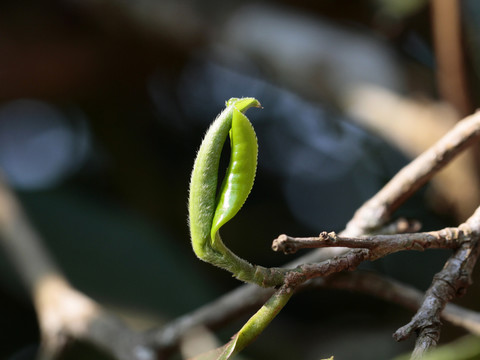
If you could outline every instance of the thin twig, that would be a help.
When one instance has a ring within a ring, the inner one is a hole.
[[[438,231],[405,234],[385,235],[376,235],[357,237],[347,237],[341,236],[333,232],[322,232],[319,237],[312,237],[300,238],[288,236],[283,234],[273,241],[272,248],[275,251],[281,251],[287,254],[292,254],[301,249],[310,248],[338,247],[355,248],[364,248],[372,250],[379,258],[395,252],[409,250],[415,250],[422,251],[428,249],[456,249],[465,239],[462,231],[458,228],[449,227]]]
[[[480,135],[480,114],[478,112],[463,119],[450,131],[430,148],[415,159],[401,170],[378,192],[358,209],[352,219],[347,225],[344,234],[351,236],[363,235],[371,232],[388,222],[393,212],[407,199],[463,150],[479,139]]]

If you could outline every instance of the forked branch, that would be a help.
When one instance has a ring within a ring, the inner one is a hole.
[[[480,135],[480,114],[477,113],[466,118],[428,150],[404,168],[382,189],[361,207],[357,211],[345,230],[340,234],[346,241],[343,246],[352,241],[346,239],[366,234],[382,232],[391,233],[398,229],[397,222],[392,226],[388,225],[395,210],[410,196],[430,179],[464,149],[479,139]],[[351,250],[344,247],[335,248],[319,249],[301,257],[285,266],[289,268],[297,266],[295,270],[285,276],[286,280],[296,284],[318,276],[325,276],[332,272],[348,269],[353,269],[360,261],[378,258],[379,251],[376,256],[371,255],[372,250],[363,248]],[[151,341],[160,348],[173,346],[178,340],[182,333],[199,321],[203,321],[208,324],[211,316],[218,320],[220,313],[209,314],[216,301],[195,313],[194,319],[187,314],[183,317],[183,321],[176,321],[165,328],[151,333]],[[255,302],[259,303],[267,296],[274,292],[267,289],[256,289],[250,285],[245,285],[231,293],[226,295],[219,301],[229,304],[224,309],[222,318],[228,318],[246,308],[242,303],[244,298],[248,297],[250,306]],[[448,233],[453,229],[446,229],[442,231],[416,236],[417,240],[410,238],[404,238],[404,242],[412,249],[439,247],[454,248],[464,240],[457,241],[461,234]],[[411,226],[407,226],[403,223],[407,231],[418,231],[418,224],[413,222]],[[385,246],[377,244],[378,248],[385,250]],[[458,324],[465,324],[465,321],[459,321]],[[397,251],[399,247],[394,245]],[[168,334],[175,336],[164,336]]]

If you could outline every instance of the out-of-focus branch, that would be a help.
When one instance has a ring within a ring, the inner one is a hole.
[[[462,45],[460,12],[461,2],[454,0],[431,0],[433,30],[432,30],[436,56],[437,70],[437,79],[440,93],[444,100],[445,100],[455,107],[458,112],[463,116],[471,112],[472,108],[468,88]]]
[[[91,299],[73,288],[64,277],[44,247],[41,239],[31,226],[12,192],[1,178],[0,181],[0,243],[5,249],[33,300],[40,326],[42,342],[39,357],[44,360],[54,358],[62,351],[67,339],[82,339],[102,348],[116,357],[123,360],[132,360],[136,359],[149,360],[154,358],[154,353],[142,345],[141,338],[127,327],[118,319],[104,311],[101,306]]]
[[[410,286],[401,283],[397,281],[371,272],[357,271],[350,273],[338,273],[325,278],[318,278],[313,280],[306,284],[306,287],[333,288],[364,293],[402,306],[414,310],[419,309],[423,302],[424,297],[424,293]],[[447,304],[441,313],[441,317],[445,320],[455,325],[463,328],[475,335],[480,335],[480,313],[466,309],[454,304]]]
[[[10,189],[7,186],[3,178],[0,178],[0,232],[2,245],[15,265],[18,272],[27,288],[30,292],[34,293],[41,279],[48,277],[50,275],[59,273],[58,269],[49,255],[42,245],[38,236],[27,221],[23,212]]]

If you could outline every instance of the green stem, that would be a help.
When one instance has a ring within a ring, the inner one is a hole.
[[[269,300],[252,316],[237,334],[233,341],[233,347],[226,358],[228,359],[241,351],[258,337],[287,303],[293,294],[293,289],[283,285],[277,292],[273,294]]]
[[[224,245],[219,233],[217,232],[215,241],[210,254],[209,252],[209,262],[230,272],[238,279],[242,281],[256,284],[263,287],[275,287],[284,284],[286,273],[292,270],[281,268],[267,268],[260,266],[251,264],[247,261],[239,257]]]

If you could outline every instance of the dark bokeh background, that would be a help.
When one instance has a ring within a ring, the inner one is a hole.
[[[341,96],[357,83],[376,85],[398,94],[437,98],[429,4],[425,1],[286,1],[259,4],[231,1],[81,1],[43,1],[2,1],[0,11],[0,165],[32,221],[66,275],[76,287],[141,328],[154,326],[191,310],[239,285],[230,275],[197,260],[191,250],[187,224],[186,202],[191,165],[204,132],[229,97],[256,96],[265,108],[248,110],[259,140],[259,165],[255,186],[245,207],[223,233],[225,241],[245,259],[267,266],[280,266],[288,258],[270,251],[271,240],[281,233],[309,236],[324,230],[341,230],[359,206],[408,162],[408,156],[381,138],[355,124],[344,109]],[[409,349],[412,343],[396,344],[390,334],[410,319],[411,312],[367,296],[328,290],[316,290],[297,295],[263,336],[244,355],[250,359],[317,359],[334,355],[340,359],[385,359]],[[29,358],[38,343],[35,315],[30,302],[4,254],[0,262],[0,358]],[[441,252],[398,254],[366,266],[424,290],[448,254]],[[427,204],[423,190],[404,206],[398,214],[420,219],[427,230],[453,224],[453,219]],[[468,9],[465,25],[474,35],[479,4],[465,1],[462,5]],[[470,36],[468,46],[472,90],[476,85],[475,58],[478,40]],[[68,358],[103,358],[94,348],[72,348]],[[240,326],[241,321],[220,332],[222,342]],[[462,333],[446,325],[444,341]]]

